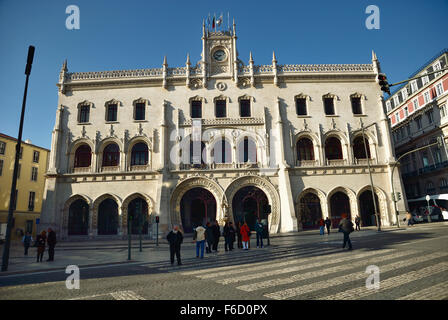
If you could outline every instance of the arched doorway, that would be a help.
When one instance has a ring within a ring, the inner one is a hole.
[[[118,206],[115,200],[110,198],[103,200],[100,204],[98,208],[98,235],[113,235],[117,234],[118,228]]]
[[[206,189],[201,187],[197,187],[189,190],[182,197],[180,204],[180,210],[183,229],[185,233],[191,233],[196,226],[201,225],[205,225],[207,222],[216,221],[216,208],[217,210],[216,200],[212,193]]]
[[[372,200],[372,194],[371,190],[364,190],[359,197],[361,224],[363,226],[377,226],[375,213],[374,204]],[[379,210],[379,203],[377,195],[375,193],[375,199],[377,210]],[[380,219],[380,223],[381,225],[381,221]]]
[[[268,199],[265,193],[260,189],[254,186],[247,186],[238,190],[234,196],[232,202],[232,207],[234,222],[243,224],[245,220],[252,231],[255,225],[256,219],[259,219],[261,223],[265,224],[267,223],[268,215],[266,211],[267,206],[269,203]]]
[[[351,220],[350,202],[349,198],[344,192],[338,191],[331,196],[330,201],[330,213],[333,227],[338,227],[339,223],[342,218],[342,214],[347,214],[347,218]]]
[[[71,204],[69,208],[68,227],[68,235],[87,235],[88,233],[89,211],[89,207],[88,203],[84,200],[78,199]]]
[[[148,232],[149,217],[148,216],[148,205],[146,201],[141,197],[137,197],[130,202],[128,206],[128,224],[131,223],[131,234],[139,234],[140,229],[142,234],[147,234]]]
[[[303,230],[310,229],[314,229],[319,228],[319,223],[318,225],[319,220],[323,217],[319,198],[315,193],[309,192],[304,195],[300,200],[299,204],[300,208],[299,207],[300,216],[299,218],[302,224]]]

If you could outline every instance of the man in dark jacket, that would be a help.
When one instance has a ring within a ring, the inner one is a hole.
[[[206,253],[211,253],[214,242],[214,230],[210,222],[207,222],[206,227],[206,242],[207,244],[206,249]]]
[[[182,265],[181,261],[180,252],[181,243],[183,242],[183,236],[177,225],[173,226],[173,230],[169,232],[166,238],[170,245],[170,258],[171,264],[174,264],[174,255],[176,255],[178,265]]]
[[[349,237],[349,234],[354,231],[353,224],[351,220],[347,218],[347,215],[345,214],[342,215],[343,219],[342,219],[339,224],[339,228],[342,233],[343,231],[344,237],[343,243],[343,247],[344,249],[348,242],[349,250],[352,250],[352,245],[351,241]]]
[[[235,240],[235,230],[233,226],[233,223],[229,221],[228,223],[227,221],[223,229],[223,234],[225,241],[225,251],[229,251],[233,250],[233,244]]]
[[[218,223],[219,222],[215,220],[215,221],[212,227],[213,231],[213,236],[214,234],[213,241],[214,239],[213,244],[212,250],[215,250],[213,251],[218,252],[218,248],[219,240],[221,232],[220,231],[220,227]]]
[[[327,233],[329,236],[330,232],[331,225],[331,221],[328,216],[325,220],[326,230],[327,228]]]
[[[56,241],[57,243],[56,237],[56,233],[50,228],[48,228],[47,245],[48,243],[48,253],[49,257],[47,261],[54,261],[54,256]]]

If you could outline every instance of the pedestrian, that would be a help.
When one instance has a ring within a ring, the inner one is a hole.
[[[360,231],[360,224],[361,220],[358,214],[355,218],[356,230],[359,231]]]
[[[325,221],[324,222],[323,218],[321,218],[318,223],[319,224],[320,234],[320,235],[324,235]]]
[[[242,248],[243,248],[242,242],[241,227],[241,223],[239,222],[237,222],[236,229],[237,243],[237,247],[241,249]]]
[[[413,218],[410,212],[407,212],[406,214],[406,218],[408,222],[407,221],[407,226],[413,226]]]
[[[202,260],[204,253],[204,248],[206,236],[206,230],[203,226],[199,225],[195,230],[194,232],[193,241],[196,242],[196,257],[199,258],[199,251],[200,253],[200,257]]]
[[[218,221],[215,220],[215,221],[212,227],[213,231],[213,237],[214,235],[213,242],[213,248],[212,246],[213,251],[218,252],[218,248],[219,240],[221,234],[220,229],[220,225],[219,227]]]
[[[37,262],[42,262],[44,251],[45,253],[46,237],[46,231],[43,230],[36,238],[37,254]]]
[[[206,236],[206,242],[207,246],[206,249],[206,253],[211,253],[214,241],[214,231],[210,222],[207,222],[206,227],[206,232],[205,230]]]
[[[331,224],[331,221],[328,216],[327,218],[326,216],[325,223],[327,229],[327,233],[329,236],[330,232]]]
[[[257,218],[255,226],[256,236],[257,244],[257,248],[263,248],[263,233],[264,229],[263,226]]]
[[[350,239],[349,234],[354,231],[353,226],[353,224],[351,220],[347,218],[347,214],[343,213],[342,215],[342,219],[339,224],[339,229],[341,233],[342,231],[344,236],[343,241],[343,250],[345,247],[347,243],[348,245],[348,249],[352,251],[352,244]]]
[[[242,242],[243,248],[244,250],[248,250],[248,244],[250,240],[250,230],[246,222],[245,221],[243,225],[240,229],[240,231],[242,238]]]
[[[56,237],[56,233],[50,228],[48,228],[48,238],[47,236],[48,251],[49,257],[47,261],[54,261],[54,256],[56,241],[57,243]]]
[[[224,227],[223,230],[223,236],[225,240],[225,251],[231,251],[233,248],[233,243],[235,235],[235,231],[233,227],[232,222],[228,221],[229,222],[226,222]]]
[[[22,240],[24,247],[24,255],[28,255],[28,250],[31,245],[31,244],[33,240],[31,235],[30,232],[25,232],[27,233],[23,236]]]
[[[174,257],[176,254],[178,265],[182,265],[181,260],[180,252],[181,248],[181,245],[183,241],[183,237],[182,233],[177,225],[174,225],[173,228],[168,234],[166,238],[169,243],[170,247],[170,255],[171,265],[175,264],[174,263]]]

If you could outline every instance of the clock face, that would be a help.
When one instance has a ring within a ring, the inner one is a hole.
[[[220,49],[220,50],[215,51],[213,54],[213,58],[217,61],[224,61],[226,57],[226,55],[225,51]]]

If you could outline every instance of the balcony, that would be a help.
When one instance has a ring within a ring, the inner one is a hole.
[[[118,172],[120,171],[120,167],[118,166],[104,166],[102,167],[101,168],[101,172]]]
[[[356,166],[357,165],[361,165],[366,166],[368,165],[368,160],[370,163],[370,165],[377,164],[377,159],[373,158],[374,159],[370,159],[364,158],[366,159],[361,159],[355,158],[354,162]]]
[[[318,166],[318,160],[297,160],[296,162],[296,166],[303,167],[313,167]]]
[[[134,172],[139,172],[148,171],[150,170],[150,166],[148,165],[131,165],[129,169],[129,171]]]
[[[236,167],[237,166],[233,163],[212,163],[211,166],[212,169],[232,169]]]
[[[448,166],[448,161],[444,161],[439,163],[427,166],[418,170],[419,174],[419,175],[424,174],[442,169],[447,168]]]
[[[91,166],[87,167],[77,167],[71,168],[70,172],[76,174],[81,174],[90,173],[91,171]]]
[[[347,165],[347,160],[345,159],[336,159],[332,160],[326,159],[327,166],[343,166]]]
[[[209,169],[209,165],[204,163],[200,164],[188,164],[182,163],[179,165],[179,169],[182,170],[207,170]]]
[[[439,189],[440,189],[440,193],[444,193],[448,192],[448,185],[446,186],[440,186]]]

